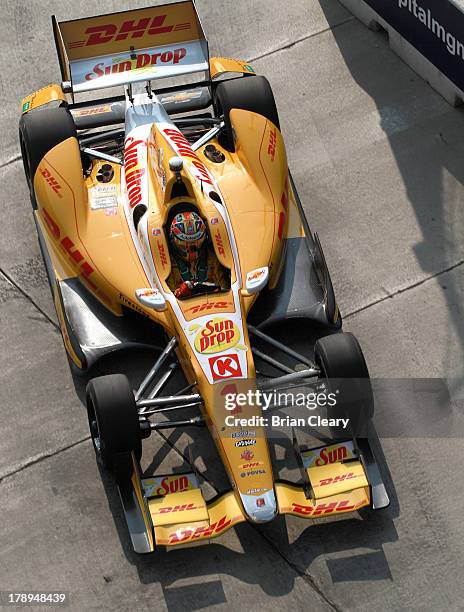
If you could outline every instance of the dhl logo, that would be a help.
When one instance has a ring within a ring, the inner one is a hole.
[[[201,538],[206,538],[218,535],[232,524],[232,520],[224,516],[214,523],[207,527],[197,527],[196,529],[190,528],[184,529],[174,533],[169,536],[169,544],[177,544]]]
[[[71,239],[67,236],[61,239],[61,234],[59,226],[51,217],[46,210],[47,209],[42,208],[42,215],[45,222],[49,228],[53,236],[58,240],[60,240],[60,244],[64,250],[75,263],[79,265],[80,270],[82,274],[93,289],[97,291],[97,288],[90,278],[94,271],[91,265],[87,262],[82,254],[75,246]]]
[[[160,242],[158,241],[157,243],[160,260],[163,267],[163,268],[167,266],[168,262],[166,252],[164,245]]]
[[[225,256],[225,251],[223,242],[219,230],[214,235],[217,248],[220,255]]]
[[[73,115],[78,117],[85,116],[93,115],[97,114],[101,114],[109,112],[112,110],[110,105],[106,105],[104,106],[100,106],[87,109],[79,109],[75,111],[73,111]]]
[[[346,512],[360,507],[363,503],[359,504],[358,506],[354,504],[350,505],[350,500],[343,500],[334,502],[317,504],[315,507],[311,505],[305,505],[294,503],[292,503],[292,510],[297,513],[306,516],[316,516],[339,512]]]
[[[351,472],[351,473],[341,475],[320,480],[318,487],[319,486],[324,486],[337,483],[342,482],[346,480],[353,479],[357,478],[358,476]]]
[[[288,181],[288,175],[285,182],[283,193],[281,197],[281,203],[284,210],[280,212],[279,218],[278,235],[279,239],[282,239],[286,218],[286,212],[288,208],[288,190],[289,186]]]
[[[187,312],[197,313],[200,312],[209,311],[215,309],[222,309],[227,308],[230,304],[224,301],[219,301],[217,302],[212,302],[206,303],[199,305],[194,306],[187,309]]]
[[[201,508],[201,506],[195,506],[195,504],[191,503],[189,504],[179,505],[173,506],[169,506],[161,508],[156,512],[153,514],[164,514],[173,512],[186,511],[195,510]]]
[[[61,195],[60,191],[62,188],[60,184],[58,182],[52,175],[49,170],[44,168],[40,170],[40,172],[44,178],[47,183],[56,194],[61,198],[62,198],[62,193]]]
[[[107,44],[113,41],[123,41],[141,38],[148,35],[155,37],[162,34],[167,34],[174,31],[188,30],[192,27],[190,22],[177,23],[173,25],[166,24],[166,20],[167,14],[151,17],[147,17],[137,20],[128,20],[119,25],[112,23],[105,24],[88,27],[85,31],[86,39],[74,41],[69,44],[70,49],[103,44]]]
[[[267,152],[270,157],[272,162],[273,162],[275,158],[277,139],[277,133],[275,128],[272,128],[270,132],[270,136],[269,141],[268,148]]]

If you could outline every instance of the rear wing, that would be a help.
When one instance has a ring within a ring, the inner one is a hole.
[[[72,93],[78,93],[132,83],[206,71],[209,80],[209,58],[208,45],[196,9],[192,0],[165,5],[61,22],[52,17],[55,41],[63,82],[69,82]]]

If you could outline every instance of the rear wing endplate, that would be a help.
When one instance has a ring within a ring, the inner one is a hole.
[[[70,82],[73,93],[77,93],[132,83],[201,72],[209,73],[209,58],[208,45],[193,0],[187,0],[166,5],[61,22],[52,17],[54,34],[63,82]]]

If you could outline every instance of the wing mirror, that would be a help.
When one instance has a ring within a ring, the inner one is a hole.
[[[157,289],[151,288],[142,288],[135,291],[136,296],[140,303],[147,307],[155,310],[160,312],[166,310],[166,302],[164,297],[161,292]]]
[[[269,269],[266,265],[265,267],[255,269],[247,273],[245,288],[241,290],[241,294],[246,297],[253,295],[257,293],[263,289],[267,285],[269,278]]]

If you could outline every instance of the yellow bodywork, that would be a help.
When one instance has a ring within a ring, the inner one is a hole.
[[[124,512],[145,529],[149,551],[160,545],[181,546],[211,540],[244,520],[271,520],[276,513],[312,518],[351,512],[371,504],[371,492],[362,462],[355,457],[323,464],[323,451],[319,449],[312,465],[306,465],[305,486],[275,481],[260,406],[247,405],[226,410],[226,396],[256,391],[256,372],[246,321],[258,294],[252,291],[260,274],[266,274],[268,289],[274,289],[281,278],[288,242],[306,238],[300,208],[290,179],[284,142],[278,126],[261,114],[232,107],[227,120],[229,150],[225,147],[222,133],[195,149],[153,97],[147,84],[146,94],[126,92],[124,163],[111,156],[104,161],[91,151],[82,152],[75,134],[48,149],[29,179],[33,187],[34,213],[51,280],[55,305],[67,354],[78,369],[86,369],[85,356],[69,324],[64,291],[85,287],[95,312],[122,319],[129,308],[176,341],[176,355],[187,380],[201,396],[203,414],[233,488],[210,501],[205,501],[195,473],[142,479],[139,463],[132,452],[132,473],[125,483],[129,489]],[[127,85],[149,74],[160,79],[158,59],[183,75],[209,69],[212,83],[232,74],[244,79],[254,79],[254,69],[246,61],[217,57],[201,60],[208,46],[193,3],[188,1],[53,24],[63,80],[74,81],[63,87],[76,92],[97,88],[105,64],[92,64],[110,58],[104,75],[117,75]],[[172,265],[167,227],[179,204],[195,207],[208,229],[210,249],[230,283],[230,289],[180,300],[173,294]],[[54,83],[23,99],[20,112],[28,113],[46,105],[68,104],[62,88]],[[111,111],[110,99],[104,99],[92,110],[96,115]],[[89,106],[76,105],[72,109],[76,118],[89,112]],[[137,62],[145,57],[154,65],[149,73]],[[158,302],[141,299],[147,296],[162,298]],[[209,147],[216,148],[213,157],[206,155]],[[257,419],[251,429],[242,423]],[[232,426],[227,422],[230,416],[238,417]],[[130,54],[127,58],[119,63],[119,54]],[[72,123],[64,138],[76,128]],[[333,445],[338,453],[344,445]]]
[[[42,159],[32,180],[38,208],[34,213],[55,275],[54,298],[66,350],[77,368],[84,366],[69,334],[59,283],[76,278],[113,315],[121,318],[128,307],[177,338],[177,356],[188,382],[195,382],[203,401],[202,412],[235,489],[206,504],[198,487],[147,499],[137,466],[133,470],[132,484],[153,549],[158,545],[178,546],[213,538],[247,518],[238,494],[257,500],[261,492],[275,490],[279,512],[312,517],[352,511],[370,503],[369,487],[360,462],[308,468],[315,498],[308,501],[302,487],[274,482],[265,429],[256,425],[252,439],[243,439],[240,426],[226,426],[225,394],[255,390],[255,368],[246,323],[247,315],[257,296],[231,290],[184,300],[167,299],[164,311],[153,310],[137,299],[136,290],[154,285],[144,261],[150,261],[163,294],[172,295],[168,280],[171,273],[171,261],[165,229],[171,208],[181,202],[189,202],[196,207],[207,225],[217,260],[230,274],[231,285],[245,287],[248,272],[265,267],[269,269],[269,288],[275,287],[282,271],[287,239],[305,237],[299,210],[289,177],[285,148],[279,128],[261,115],[236,108],[229,113],[236,140],[235,152],[227,151],[216,137],[209,141],[224,157],[224,163],[214,163],[205,154],[205,145],[194,152],[177,128],[153,124],[144,142],[131,135],[126,138],[125,166],[95,158],[83,177],[78,139],[71,137],[52,148]],[[241,369],[247,375],[230,380],[209,380],[203,371],[208,359],[212,374],[216,357],[230,349],[241,358]],[[139,204],[138,176],[147,176],[147,202],[146,240],[130,226],[127,215]],[[24,113],[53,100],[65,100],[61,88],[51,85],[23,100]],[[212,77],[229,72],[252,72],[244,62],[213,57],[210,64]],[[169,160],[183,151],[182,179],[187,193],[179,198],[169,195],[177,180],[169,165]],[[204,187],[205,182],[217,187],[227,214],[223,217]],[[215,344],[207,325],[228,330],[220,344]],[[261,417],[260,408],[246,406],[239,411],[242,418]],[[102,182],[100,176],[111,167],[111,178]]]
[[[165,312],[158,312],[138,302],[134,294],[138,288],[150,286],[124,215],[121,182],[122,167],[113,163],[114,177],[109,183],[99,183],[96,177],[105,162],[95,160],[88,178],[83,179],[78,144],[75,138],[70,138],[47,152],[33,178],[38,208],[35,215],[46,240],[47,248],[58,281],[76,277],[113,315],[122,316],[122,305],[131,308],[164,328],[169,336],[176,335],[178,342],[177,355],[189,382],[197,381],[207,420],[225,464],[237,482],[242,483],[240,478],[243,448],[237,447],[230,435],[234,430],[228,427],[226,438],[222,433],[226,413],[220,391],[227,383],[210,384],[204,375],[196,352],[169,304]],[[270,268],[270,284],[274,285],[279,275],[284,241],[287,236],[302,236],[303,232],[288,179],[287,162],[282,137],[277,127],[260,115],[244,111],[232,111],[231,116],[239,145],[234,153],[226,151],[216,139],[211,142],[226,156],[226,163],[215,164],[207,159],[201,148],[196,154],[217,183],[226,205],[239,258],[240,270],[235,267],[228,232],[213,203],[202,191],[201,185],[185,172],[184,181],[189,191],[189,199],[196,204],[208,224],[216,254],[220,262],[230,270],[232,283],[240,274],[241,286],[245,285],[247,271],[266,266]],[[149,155],[149,192],[150,212],[148,226],[151,254],[164,290],[170,291],[166,280],[170,271],[169,249],[164,231],[156,232],[166,221],[169,210],[178,200],[166,202],[164,197],[175,179],[167,162],[174,153],[171,141],[154,127],[144,154]],[[195,319],[211,312],[211,320],[220,315],[227,320],[228,312],[240,316],[244,322],[255,297],[240,296],[239,314],[230,292],[178,301],[178,306],[192,324],[190,328],[196,334]],[[257,474],[246,479],[246,489],[272,488],[272,473],[265,432],[258,427],[253,452],[260,462]],[[253,357],[245,324],[237,347],[245,354],[248,375],[244,386],[252,385],[255,374]],[[81,364],[71,344],[58,297],[56,301],[65,347],[78,368]],[[167,181],[163,190],[160,175]],[[243,381],[234,381],[238,387]]]
[[[224,74],[235,73],[254,74],[255,72],[252,66],[245,61],[221,57],[212,57],[209,61],[211,78],[214,80]]]
[[[59,85],[55,84],[51,84],[25,97],[21,103],[21,113],[25,113],[38,108],[53,101],[66,101],[66,97]]]

